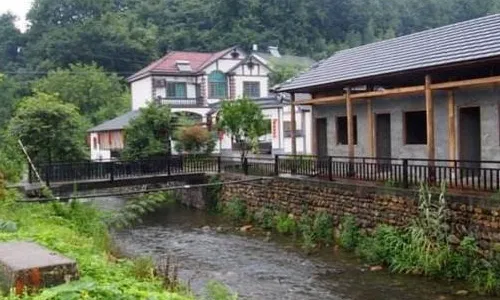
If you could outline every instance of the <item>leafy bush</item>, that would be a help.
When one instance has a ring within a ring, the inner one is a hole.
[[[313,225],[313,230],[317,241],[327,245],[331,244],[333,241],[333,221],[331,217],[328,213],[324,212],[319,212],[315,217]]]
[[[226,286],[219,282],[215,281],[209,281],[205,288],[204,294],[202,299],[207,300],[237,300],[238,298],[237,294],[235,294],[229,290]]]
[[[357,226],[355,218],[352,216],[345,216],[341,222],[341,230],[339,240],[340,245],[345,248],[350,250],[355,249],[358,244],[360,238],[360,234],[359,227]]]
[[[254,215],[255,220],[261,228],[268,230],[273,228],[274,224],[273,223],[273,213],[272,209],[268,208],[260,208]]]
[[[133,269],[132,271],[134,275],[137,279],[143,279],[141,280],[153,278],[152,277],[154,276],[155,266],[153,259],[150,257],[145,256],[143,257],[138,257],[134,259],[133,260]]]
[[[359,255],[368,262],[372,264],[390,264],[392,259],[398,251],[400,251],[404,242],[401,231],[391,226],[385,225],[381,225],[377,227],[372,236],[368,236],[360,239],[358,248],[356,250],[358,255]]]
[[[244,220],[247,214],[247,209],[245,203],[240,199],[236,197],[234,197],[228,202],[224,205],[223,206],[223,214],[225,215],[233,221],[236,222],[240,222]]]
[[[297,226],[294,216],[283,212],[279,213],[275,216],[276,229],[279,233],[284,234],[294,234],[297,230]]]
[[[314,223],[314,219],[311,215],[307,214],[303,214],[299,221],[298,227],[302,238],[302,248],[307,251],[309,251],[316,247],[316,239],[313,228]]]
[[[219,175],[215,175],[210,177],[208,183],[210,184],[214,184],[215,185],[210,185],[207,187],[208,209],[211,211],[215,211],[216,213],[219,209],[219,203],[222,190],[222,186],[220,177]]]
[[[208,154],[212,153],[215,147],[216,143],[216,139],[215,135],[200,125],[194,124],[195,125],[182,126],[175,131],[174,137],[177,142],[175,146],[176,151],[181,152],[185,152],[194,154],[199,153]]]

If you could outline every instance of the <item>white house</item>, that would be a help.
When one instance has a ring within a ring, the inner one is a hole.
[[[131,119],[136,117],[139,113],[140,108],[145,107],[151,101],[170,106],[173,113],[182,113],[186,114],[202,123],[207,123],[207,117],[220,100],[226,99],[230,100],[244,96],[255,100],[261,106],[266,117],[271,120],[273,133],[261,138],[262,142],[270,144],[268,153],[290,153],[289,125],[286,120],[290,118],[289,108],[286,101],[281,101],[281,96],[270,94],[268,85],[270,69],[265,55],[253,53],[249,54],[237,47],[232,47],[219,52],[211,53],[173,51],[128,78],[131,87],[133,111],[95,127],[89,130],[92,159],[110,159],[117,156],[119,152],[123,147],[123,130]],[[297,117],[297,152],[302,153],[308,153],[312,151],[309,131],[310,123],[310,109],[305,109],[303,118]],[[230,152],[233,148],[231,137],[221,135],[216,148],[217,152]]]

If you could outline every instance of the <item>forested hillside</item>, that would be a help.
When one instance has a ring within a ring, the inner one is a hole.
[[[131,73],[168,50],[178,49],[211,51],[237,44],[247,49],[254,43],[265,45],[279,45],[283,52],[322,58],[339,49],[358,45],[477,17],[500,11],[500,1],[496,0],[91,0],[36,0],[28,16],[32,26],[24,35],[14,28],[12,16],[4,15],[0,18],[0,73],[41,73],[57,67],[64,67],[71,63],[88,63],[95,62],[109,71],[115,71],[125,75]],[[15,50],[22,46],[20,53]]]

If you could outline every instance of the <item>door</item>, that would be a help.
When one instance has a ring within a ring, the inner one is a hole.
[[[377,114],[376,117],[376,156],[380,158],[391,158],[391,121],[390,114]]]
[[[327,119],[325,118],[320,118],[316,119],[316,131],[317,155],[321,157],[326,156],[328,155],[327,142]]]
[[[467,107],[459,109],[459,135],[460,139],[459,150],[459,159],[467,162],[460,163],[462,167],[466,168],[465,175],[476,175],[475,173],[479,174],[481,155],[481,139],[480,116],[480,107]]]

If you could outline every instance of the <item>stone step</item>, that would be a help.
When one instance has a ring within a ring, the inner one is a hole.
[[[77,280],[79,276],[77,265],[75,261],[32,242],[9,242],[5,243],[0,243],[0,288],[5,294],[13,289],[17,295],[21,295],[25,291],[34,292],[42,288],[50,287],[66,283],[72,280]]]

